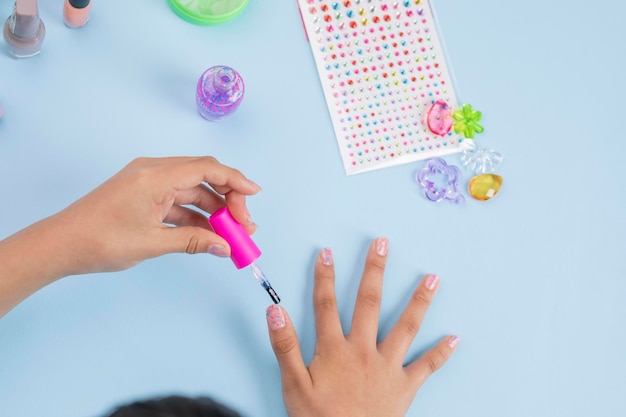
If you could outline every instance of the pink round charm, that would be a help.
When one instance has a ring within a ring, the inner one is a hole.
[[[428,111],[426,117],[427,125],[432,132],[437,135],[444,136],[451,130],[453,123],[452,111],[449,105],[444,100],[437,100]]]

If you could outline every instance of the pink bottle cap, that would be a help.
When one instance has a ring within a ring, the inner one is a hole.
[[[229,244],[231,248],[231,258],[236,267],[240,269],[248,266],[261,256],[261,252],[246,231],[243,226],[236,221],[225,206],[212,214],[208,221],[215,233],[226,240]]]

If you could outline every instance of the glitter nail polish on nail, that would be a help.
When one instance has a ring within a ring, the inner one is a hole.
[[[208,252],[213,255],[221,257],[226,257],[227,255],[225,246],[221,245],[210,245],[208,249]]]
[[[327,266],[331,266],[333,263],[333,258],[331,249],[327,248],[324,248],[321,253],[321,260],[323,264]]]
[[[437,283],[439,278],[438,275],[434,274],[430,274],[427,278],[425,284],[426,288],[429,290],[433,290],[435,287]]]
[[[379,238],[376,243],[376,251],[378,255],[382,256],[386,256],[388,252],[388,239],[384,238]]]
[[[282,310],[280,306],[275,304],[269,306],[266,310],[266,316],[269,327],[273,330],[276,330],[285,327],[285,317]]]
[[[450,348],[454,348],[458,343],[460,339],[459,338],[459,337],[455,335],[448,338],[448,344]]]

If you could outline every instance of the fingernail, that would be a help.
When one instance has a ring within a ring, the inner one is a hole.
[[[266,318],[269,326],[271,330],[277,330],[285,326],[285,317],[281,308],[279,305],[270,305],[266,310]]]
[[[226,248],[224,245],[215,244],[211,244],[208,249],[208,253],[220,257],[227,257],[228,255]]]
[[[321,252],[321,260],[323,264],[327,266],[331,266],[333,263],[333,258],[331,249],[327,248],[323,248]]]
[[[448,338],[448,346],[451,348],[455,348],[459,342],[460,340],[458,336],[454,335]]]
[[[246,180],[253,186],[253,187],[257,189],[257,192],[262,190],[262,188],[257,184],[253,181],[249,179]]]
[[[376,242],[376,251],[378,255],[382,256],[386,256],[388,252],[388,244],[389,242],[387,238],[378,238]]]
[[[249,211],[246,211],[246,219],[245,221],[246,225],[254,225],[254,223],[251,218]]]
[[[434,274],[429,274],[426,279],[425,284],[425,285],[427,289],[433,291],[436,286],[439,279],[438,275]]]

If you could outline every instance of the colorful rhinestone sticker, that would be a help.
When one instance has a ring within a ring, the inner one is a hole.
[[[437,103],[437,111],[459,108],[451,77],[439,39],[432,9],[429,0],[330,0],[297,0],[304,25],[314,58],[346,173],[348,175],[461,152],[464,138],[450,126],[452,121],[428,111]]]

